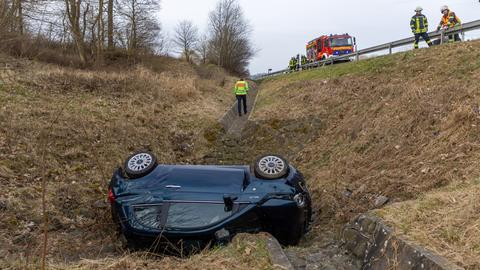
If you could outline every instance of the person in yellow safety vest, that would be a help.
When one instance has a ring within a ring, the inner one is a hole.
[[[238,113],[241,118],[242,114],[241,110],[242,104],[241,104],[243,101],[243,108],[244,114],[247,114],[247,96],[249,89],[248,82],[241,78],[240,80],[236,82],[234,90],[235,95],[236,95],[238,107]]]
[[[302,55],[301,58],[301,64],[302,66],[306,64],[307,64],[307,57],[304,55]]]
[[[295,67],[296,71],[298,71],[300,67],[301,61],[300,55],[298,53],[295,58]]]
[[[298,67],[297,68],[298,61],[298,57],[293,57],[293,70],[296,71]]]
[[[295,71],[296,69],[297,64],[297,60],[296,57],[292,57],[292,60],[291,71]]]
[[[415,10],[416,14],[411,18],[410,25],[412,32],[413,33],[415,38],[414,47],[416,49],[418,49],[418,47],[419,42],[421,36],[428,45],[429,47],[432,46],[432,42],[429,37],[427,31],[428,33],[428,21],[425,15],[422,14],[422,7],[417,7]]]
[[[441,29],[447,29],[459,26],[461,26],[461,20],[457,17],[455,13],[449,10],[448,6],[445,5],[441,7],[441,12],[443,15],[439,24],[437,28],[437,32]],[[451,34],[453,35],[449,35],[449,42],[460,41],[461,41],[459,34]]]
[[[290,60],[289,65],[289,67],[290,71],[294,71],[295,67],[295,61],[293,56]]]

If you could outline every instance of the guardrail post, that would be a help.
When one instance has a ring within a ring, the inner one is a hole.
[[[356,51],[355,60],[358,61],[359,61],[359,55],[358,51]]]
[[[440,37],[440,44],[443,44],[444,36],[444,32],[442,29]]]
[[[392,43],[390,43],[389,46],[389,53],[391,56],[392,52]]]

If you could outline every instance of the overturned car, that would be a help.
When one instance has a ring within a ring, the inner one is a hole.
[[[257,159],[251,169],[247,166],[177,165],[160,165],[153,154],[149,152],[137,152],[127,159],[123,168],[117,168],[110,182],[108,194],[114,221],[118,226],[122,238],[130,248],[150,247],[163,241],[170,243],[189,242],[200,244],[229,241],[236,233],[265,231],[271,233],[284,245],[296,245],[308,229],[312,215],[311,200],[302,175],[282,157],[274,155],[266,155]]]

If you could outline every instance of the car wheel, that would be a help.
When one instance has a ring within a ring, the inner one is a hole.
[[[126,175],[130,178],[133,179],[142,177],[148,174],[156,168],[157,164],[157,160],[154,154],[146,151],[141,151],[133,154],[126,159],[124,166]]]
[[[285,176],[288,172],[289,165],[287,161],[283,157],[276,155],[265,155],[260,157],[255,161],[254,166],[254,170],[255,176],[265,179],[277,179]]]

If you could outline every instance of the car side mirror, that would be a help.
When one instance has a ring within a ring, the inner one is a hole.
[[[225,206],[225,212],[229,212],[233,210],[234,201],[238,199],[238,197],[230,195],[224,195],[223,198]]]

